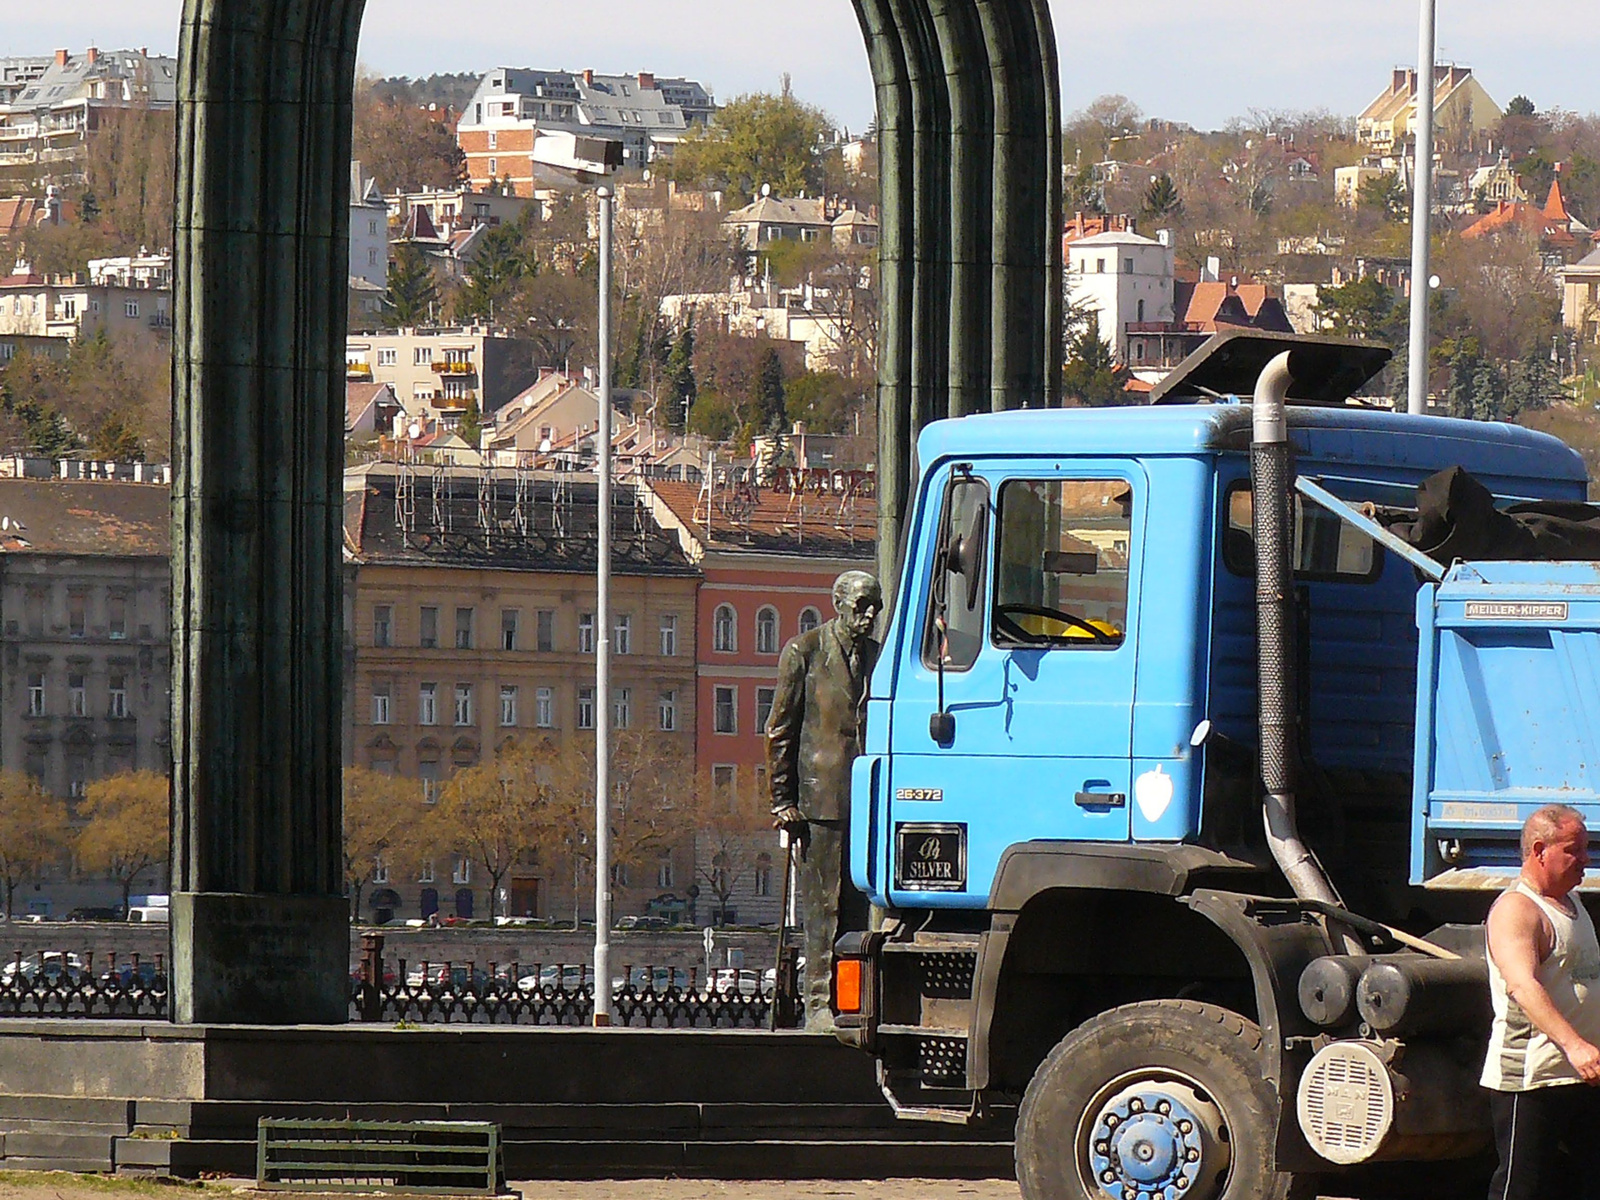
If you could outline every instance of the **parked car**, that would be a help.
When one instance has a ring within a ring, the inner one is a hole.
[[[122,964],[101,974],[99,982],[104,987],[115,987],[125,990],[136,988],[143,988],[159,990],[165,989],[167,982],[164,972],[159,971],[154,963],[141,961],[136,967],[133,963]]]
[[[725,995],[735,991],[742,996],[754,996],[759,994],[761,989],[761,974],[753,969],[722,968],[715,972],[713,990],[719,994]]]
[[[434,990],[464,991],[470,989],[481,991],[486,989],[490,981],[489,975],[483,969],[462,964],[428,963],[425,968],[419,965],[408,971],[406,983],[412,987],[426,986]]]
[[[636,966],[628,973],[627,982],[636,993],[650,991],[660,996],[673,988],[684,992],[690,987],[691,977],[686,969],[661,966],[651,968]],[[612,979],[613,996],[620,994],[624,986],[624,977],[618,976]]]
[[[583,966],[578,964],[549,964],[542,967],[537,976],[530,973],[517,980],[517,988],[524,993],[531,993],[537,990],[553,990],[558,988],[569,993],[575,993],[580,990],[586,980],[586,972]]]
[[[72,909],[66,916],[66,921],[73,922],[122,921],[125,917],[120,907],[100,907],[86,906]]]
[[[0,969],[0,984],[12,984],[20,978],[25,985],[33,986],[42,983],[55,986],[65,983],[81,983],[89,978],[80,957],[76,953],[47,952],[42,955],[34,955],[5,963]]]
[[[127,918],[128,922],[145,923],[167,923],[169,919],[169,910],[167,906],[144,905],[132,905],[128,911]]]

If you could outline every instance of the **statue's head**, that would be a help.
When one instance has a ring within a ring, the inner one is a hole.
[[[841,624],[852,637],[861,637],[869,633],[883,607],[882,591],[878,581],[873,575],[865,571],[851,570],[838,575],[833,587],[833,602]]]

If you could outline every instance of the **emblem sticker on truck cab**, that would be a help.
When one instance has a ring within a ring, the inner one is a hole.
[[[895,827],[895,861],[894,884],[897,889],[908,891],[965,891],[967,880],[967,825],[963,823],[898,823]]]

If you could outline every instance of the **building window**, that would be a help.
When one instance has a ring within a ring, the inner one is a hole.
[[[378,647],[390,647],[392,643],[392,606],[388,605],[373,606],[373,646]]]
[[[775,697],[775,687],[757,687],[755,692],[756,710],[756,733],[764,732],[767,727]]]
[[[677,616],[673,614],[665,614],[660,617],[659,630],[659,652],[661,656],[672,657],[676,655],[677,637]]]
[[[472,685],[467,683],[458,683],[455,687],[454,725],[459,726],[470,726],[474,725],[473,716],[473,692]]]
[[[378,366],[397,366],[397,349],[392,347],[378,349]]]
[[[438,648],[438,608],[434,606],[423,606],[420,610],[419,646],[423,648]]]
[[[714,691],[714,732],[721,734],[732,734],[737,732],[737,689],[732,686],[715,686]]]
[[[84,674],[70,674],[69,679],[69,714],[73,717],[82,717],[87,716],[86,683]]]
[[[658,726],[660,730],[670,732],[676,730],[676,690],[669,689],[660,693],[658,705]]]
[[[488,175],[493,176],[498,175],[498,164],[496,158],[492,157],[488,159]]]
[[[108,717],[115,719],[125,718],[128,714],[127,699],[126,676],[121,674],[114,674],[109,677],[108,704]]]
[[[473,648],[473,624],[474,610],[469,607],[458,607],[455,611],[455,648],[459,650],[469,650]]]
[[[125,317],[136,319],[139,315],[139,306],[137,301],[125,301],[124,307]]]
[[[801,611],[799,618],[799,632],[805,633],[819,628],[822,622],[819,610],[813,606],[808,606]]]
[[[497,150],[497,131],[490,130],[487,134],[488,150]]]
[[[418,883],[431,883],[435,882],[435,870],[433,861],[430,859],[424,859],[420,865],[419,870]]]
[[[80,760],[74,760],[68,763],[69,778],[68,787],[69,797],[75,801],[85,799],[86,793],[85,764]]]
[[[419,761],[418,768],[419,778],[422,785],[422,797],[425,804],[436,804],[439,798],[441,783],[440,763],[436,760]]]
[[[514,609],[504,609],[501,613],[501,631],[502,649],[506,651],[517,651],[517,644],[519,621],[519,611]]]
[[[583,613],[579,615],[578,636],[578,652],[583,653],[593,653],[595,649],[595,619],[593,613]]]
[[[631,616],[627,614],[618,614],[614,619],[614,631],[613,653],[618,654],[631,654]]]
[[[758,610],[756,621],[756,650],[757,654],[776,655],[779,650],[779,618],[775,608],[767,606]]]
[[[554,696],[553,689],[549,687],[537,687],[535,694],[535,723],[538,728],[552,728],[554,724]]]
[[[467,885],[471,883],[471,871],[472,863],[470,859],[463,857],[456,860],[452,873],[452,883],[459,885]]]
[[[517,710],[518,688],[513,685],[503,685],[500,689],[500,726],[505,727],[515,727],[518,722]]]
[[[613,725],[615,729],[624,730],[630,728],[631,718],[631,689],[626,687],[618,688],[613,698]]]
[[[736,613],[732,606],[724,604],[717,607],[714,613],[713,624],[713,649],[717,652],[735,652],[737,648]]]
[[[548,652],[553,651],[555,615],[554,610],[538,610],[536,617],[536,650],[542,652]]]
[[[432,359],[432,348],[428,346],[420,346],[413,349],[413,366],[424,366],[431,365]]]
[[[419,695],[418,724],[429,726],[437,724],[437,684],[430,682],[426,682],[419,685]]]
[[[594,726],[594,718],[595,696],[593,687],[580,687],[577,691],[577,729],[582,730],[592,730]]]
[[[126,636],[126,618],[127,598],[121,593],[112,593],[108,598],[108,636],[114,640],[124,640]]]
[[[390,686],[388,682],[374,683],[372,694],[372,725],[388,725],[391,720],[391,699]]]
[[[45,690],[44,677],[42,673],[31,673],[28,677],[28,703],[27,712],[29,716],[37,717],[45,715]]]
[[[74,591],[69,593],[68,601],[69,615],[69,636],[80,640],[86,636],[86,620],[87,598],[84,592]]]
[[[731,799],[736,783],[736,767],[729,764],[717,764],[712,767],[711,777],[714,794],[724,800]]]
[[[772,893],[772,858],[770,854],[762,853],[757,858],[754,873],[754,890],[756,895],[760,897],[769,897]]]
[[[658,889],[663,890],[674,888],[674,873],[673,862],[669,854],[662,854],[658,860],[656,877],[657,881],[656,885]]]
[[[1124,257],[1124,273],[1130,275],[1134,273],[1134,259],[1131,257]]]
[[[376,884],[389,884],[389,867],[382,855],[374,858],[373,867],[372,882]]]

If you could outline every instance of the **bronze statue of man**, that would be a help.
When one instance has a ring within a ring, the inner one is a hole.
[[[774,827],[786,831],[794,857],[805,957],[803,988],[807,1030],[831,1030],[830,994],[833,947],[838,931],[867,928],[868,902],[849,882],[849,814],[852,761],[861,752],[866,686],[880,647],[870,635],[884,604],[880,585],[871,573],[852,570],[839,575],[832,590],[836,616],[816,629],[796,636],[784,646],[779,663],[779,681],[765,733]]]

